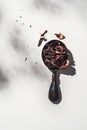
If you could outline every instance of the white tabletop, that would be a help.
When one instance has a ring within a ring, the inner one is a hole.
[[[86,76],[87,68],[86,70],[87,64],[87,57],[86,59],[87,51],[87,45],[86,41],[87,33],[87,0],[81,0],[74,1],[66,0],[60,1],[54,0],[0,0],[0,130],[87,130],[87,85]],[[62,74],[60,76],[60,85],[62,93],[62,100],[60,104],[56,105],[51,103],[48,99],[48,95],[49,87],[51,82],[52,74],[44,64],[42,60],[41,53],[43,46],[46,44],[44,43],[38,48],[38,42],[41,33],[47,30],[49,31],[46,35],[48,41],[56,38],[53,34],[61,32],[67,37],[63,41],[72,53],[75,63],[76,74],[71,76]]]

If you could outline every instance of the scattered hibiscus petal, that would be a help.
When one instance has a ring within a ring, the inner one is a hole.
[[[47,41],[46,37],[45,39],[44,37],[44,41]]]
[[[60,40],[65,39],[65,36],[61,33],[57,34],[53,34],[57,36],[56,37],[60,39]]]
[[[45,30],[44,33],[41,34],[41,36],[43,36],[49,31]]]
[[[44,37],[41,37],[39,40],[38,46],[40,46],[41,45],[43,41],[47,41],[48,40]]]
[[[45,38],[40,38],[39,41],[38,45],[39,47],[42,43],[44,39]]]

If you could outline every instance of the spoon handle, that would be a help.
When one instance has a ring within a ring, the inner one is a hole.
[[[52,81],[50,87],[48,97],[49,95],[49,99],[52,103],[57,104],[61,102],[62,98],[61,91],[59,85],[59,78],[58,80],[59,76],[58,78],[58,72],[56,70],[54,73],[53,71],[52,77]]]

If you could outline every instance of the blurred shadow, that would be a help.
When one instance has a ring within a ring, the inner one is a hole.
[[[45,0],[34,0],[34,3],[33,1],[34,6],[38,9],[44,9],[53,13],[60,13],[58,12],[62,11],[61,7],[57,4],[51,1]]]
[[[3,13],[1,7],[0,8],[0,24],[2,22],[3,18]]]
[[[69,66],[65,69],[59,69],[57,72],[57,81],[58,89],[60,89],[60,75],[62,74],[72,76],[76,74],[75,63],[73,56],[70,50],[68,50],[69,55],[68,59],[70,62]],[[60,100],[61,102],[62,99],[62,95],[61,93]]]
[[[4,89],[8,87],[9,80],[7,74],[5,74],[5,73],[2,69],[1,67],[0,70],[0,92],[3,88]]]
[[[42,63],[38,62],[38,57],[37,59],[37,63],[36,61],[35,63],[36,59],[33,58],[33,55],[35,55],[35,51],[31,49],[32,48],[26,46],[26,45],[22,39],[22,35],[21,31],[18,27],[14,27],[11,33],[10,34],[10,42],[12,49],[13,50],[17,53],[15,54],[18,54],[18,57],[17,57],[20,61],[20,67],[18,64],[15,68],[17,73],[22,74],[28,76],[32,75],[30,76],[33,78],[37,78],[38,80],[42,79],[41,80],[47,79],[48,77],[46,73],[45,72],[44,67],[40,64]],[[27,60],[24,59],[28,58],[27,59]]]
[[[49,81],[47,80],[48,78],[48,76],[45,70],[41,64],[40,63],[36,64],[32,62],[30,63],[32,63],[30,68],[31,68],[33,76],[36,78],[38,78],[38,80],[43,80],[41,81],[45,80],[45,82]]]
[[[74,68],[75,64],[75,63],[72,53],[71,54],[70,50],[68,50],[69,55],[68,59],[70,62],[69,66],[65,69],[60,69],[59,71],[59,75],[62,74],[68,75],[72,76],[76,74],[76,69]]]
[[[15,27],[11,33],[10,34],[10,42],[13,48],[17,53],[26,54],[27,52],[27,48],[26,50],[25,43],[23,41],[20,29],[16,27]]]

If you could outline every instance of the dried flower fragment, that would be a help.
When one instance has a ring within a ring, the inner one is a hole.
[[[48,40],[44,37],[45,35],[48,31],[46,29],[41,35],[40,39],[39,40],[38,46],[40,46],[41,45],[43,41],[47,41]]]
[[[43,41],[47,41],[48,40],[44,37],[41,37],[39,40],[38,46],[40,46],[41,45]]]
[[[57,36],[56,37],[60,39],[60,40],[65,39],[65,36],[61,33],[57,34],[53,34]]]
[[[42,37],[49,31],[45,30],[44,33],[41,34],[41,38]]]

